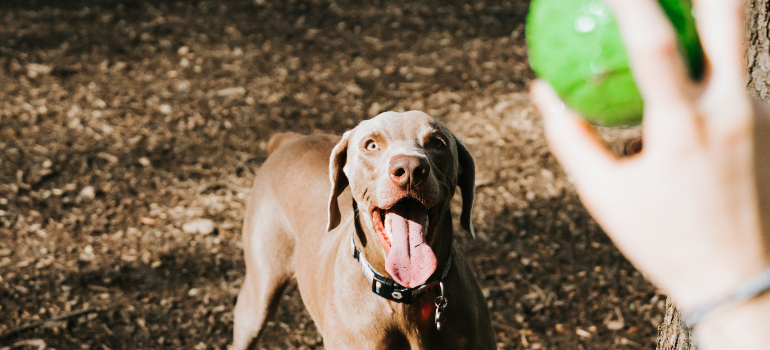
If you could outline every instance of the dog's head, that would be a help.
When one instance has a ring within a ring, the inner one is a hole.
[[[381,244],[385,259],[386,270],[400,284],[407,287],[413,287],[423,283],[435,272],[437,263],[433,248],[441,215],[447,212],[456,187],[460,187],[463,202],[460,220],[461,226],[475,236],[470,218],[474,193],[475,171],[473,159],[463,144],[444,125],[422,112],[411,111],[403,113],[387,112],[361,123],[355,128],[345,133],[332,152],[330,163],[330,174],[332,189],[329,204],[328,231],[334,229],[341,221],[337,198],[348,185],[357,205],[362,222]]]

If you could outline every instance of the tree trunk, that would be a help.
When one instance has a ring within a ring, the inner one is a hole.
[[[747,44],[746,63],[747,85],[749,92],[759,97],[766,102],[770,102],[770,32],[769,28],[770,18],[769,0],[745,0],[746,10],[746,20],[745,39]],[[692,334],[685,329],[681,316],[670,298],[667,303],[664,321],[659,328],[657,350],[696,350],[697,346],[692,341]]]
[[[696,349],[692,345],[690,332],[687,331],[681,319],[681,315],[674,305],[671,299],[669,298],[666,303],[666,313],[663,322],[659,328],[659,332],[657,348],[659,350],[692,350]]]
[[[769,101],[770,83],[770,36],[768,25],[770,21],[768,7],[768,0],[746,0],[746,24],[745,39],[747,43],[747,52],[746,57],[747,68],[748,88],[750,92],[755,94],[765,101]]]

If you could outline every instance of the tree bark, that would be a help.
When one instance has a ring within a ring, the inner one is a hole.
[[[766,102],[769,100],[770,86],[770,35],[768,26],[770,19],[768,16],[768,0],[746,0],[746,21],[745,40],[747,44],[746,61],[748,86],[748,90]]]
[[[671,299],[668,297],[666,304],[666,313],[663,322],[659,328],[658,343],[656,348],[659,350],[692,350],[696,349],[692,345],[690,332],[687,331],[681,319],[681,315],[674,305]]]
[[[761,98],[765,103],[770,102],[770,17],[769,0],[745,0],[745,10],[746,26],[745,30],[746,54],[746,62],[747,88],[750,93]],[[692,341],[692,334],[686,330],[681,315],[670,298],[667,301],[664,321],[659,328],[659,333],[657,345],[657,350],[697,350],[697,346]]]

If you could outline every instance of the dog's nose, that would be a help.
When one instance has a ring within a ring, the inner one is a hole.
[[[410,186],[414,187],[418,185],[427,178],[430,171],[430,164],[426,158],[412,155],[398,155],[391,158],[389,170],[391,179],[398,185],[401,187],[405,187]]]

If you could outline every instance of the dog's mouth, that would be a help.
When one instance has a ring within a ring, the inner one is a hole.
[[[423,284],[435,272],[437,264],[436,257],[431,247],[435,236],[436,219],[435,214],[436,210],[427,207],[418,201],[410,197],[405,197],[389,208],[385,209],[374,207],[370,210],[373,225],[382,246],[386,252],[386,271],[401,285],[410,288]]]

